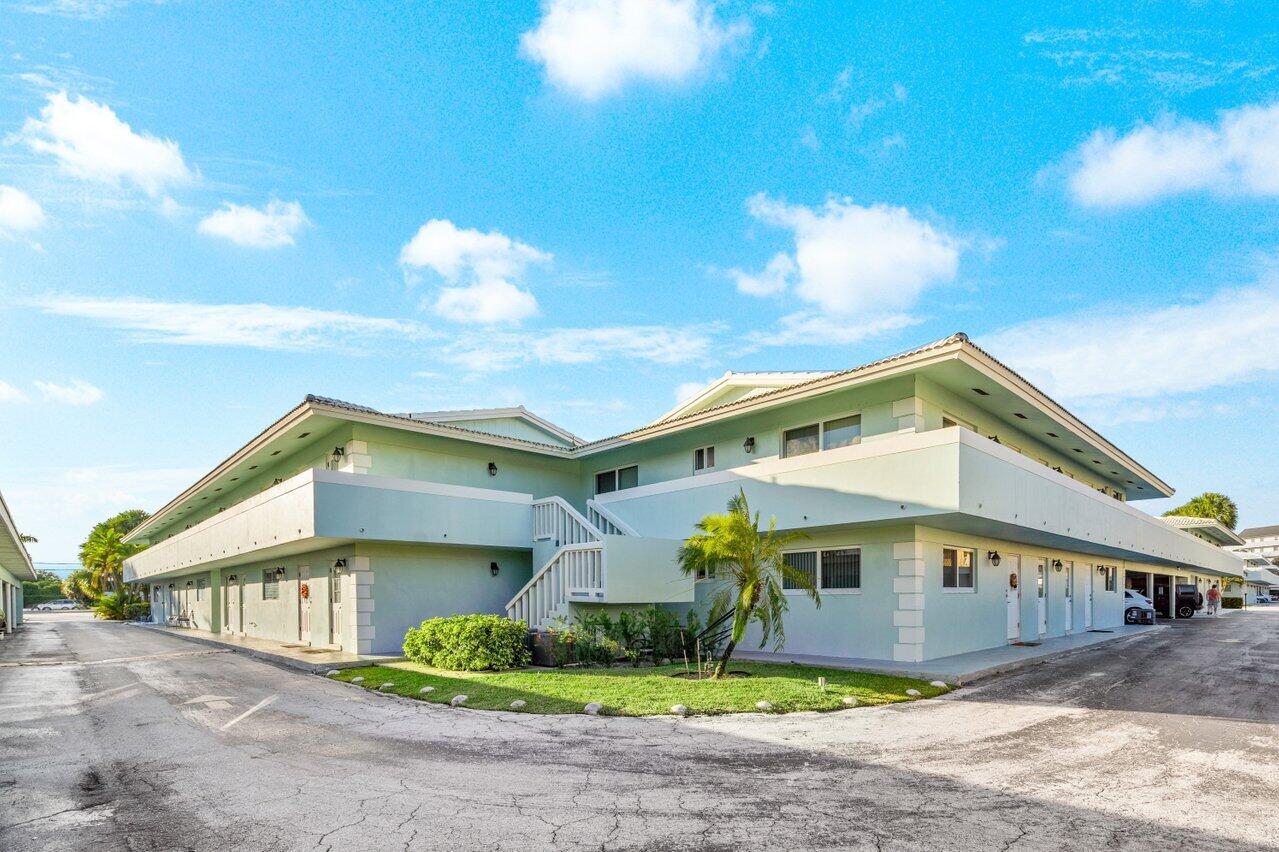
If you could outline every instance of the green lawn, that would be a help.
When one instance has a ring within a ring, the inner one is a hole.
[[[947,691],[922,681],[891,676],[788,664],[742,662],[732,663],[731,670],[748,672],[751,676],[714,681],[693,681],[669,676],[684,670],[679,664],[664,667],[593,669],[526,669],[503,672],[450,672],[407,662],[341,670],[333,679],[347,681],[362,676],[361,686],[375,691],[387,681],[395,685],[386,692],[446,704],[457,694],[467,695],[466,707],[506,711],[517,698],[526,702],[523,713],[580,713],[589,701],[603,704],[602,715],[633,716],[669,714],[671,706],[683,703],[693,715],[756,711],[756,702],[766,699],[774,712],[844,710],[843,697],[852,695],[863,706],[914,700],[905,693],[912,688],[929,698]],[[819,676],[827,677],[827,690],[823,693],[816,684]],[[436,688],[423,696],[418,692],[424,685]]]

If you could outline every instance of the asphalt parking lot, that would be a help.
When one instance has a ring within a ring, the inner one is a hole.
[[[1272,810],[1279,794],[1279,607],[1186,622],[923,702],[826,714],[642,719],[532,716],[449,709],[375,694],[138,628],[95,622],[82,613],[40,614],[0,645],[0,849],[255,849],[987,849],[1259,849],[1279,846]]]

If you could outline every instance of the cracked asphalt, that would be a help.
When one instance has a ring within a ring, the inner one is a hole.
[[[920,703],[819,714],[639,719],[537,716],[452,709],[376,694],[135,627],[95,622],[81,614],[36,614],[21,632],[0,642],[0,849],[6,850],[695,849],[1258,849],[1279,847],[1279,823],[1271,815],[1279,798],[1279,608],[1185,622]]]

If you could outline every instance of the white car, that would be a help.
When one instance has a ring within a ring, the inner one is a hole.
[[[1142,623],[1155,624],[1156,611],[1151,600],[1143,594],[1131,589],[1125,589],[1124,602],[1124,619],[1126,624],[1138,624]]]
[[[57,599],[44,602],[35,606],[36,611],[53,611],[74,610],[79,608],[79,605],[73,601],[68,599]]]
[[[1255,602],[1258,603],[1264,603],[1268,604],[1273,602],[1272,597],[1268,594],[1257,594]]]

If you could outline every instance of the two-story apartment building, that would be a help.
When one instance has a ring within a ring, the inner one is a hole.
[[[590,607],[671,606],[682,611],[703,604],[717,580],[685,577],[675,563],[675,551],[697,522],[743,490],[754,509],[810,536],[787,558],[812,575],[822,593],[820,609],[797,594],[786,619],[787,653],[913,662],[1121,623],[1122,591],[1130,576],[1197,582],[1239,574],[1239,559],[1209,541],[1136,509],[1129,501],[1171,495],[1170,486],[961,334],[898,355],[837,372],[729,374],[658,420],[626,433],[589,443],[521,409],[394,415],[311,396],[139,526],[129,537],[151,545],[126,563],[126,578],[149,587],[158,620],[185,612],[203,629],[365,652],[396,653],[405,630],[423,618],[453,612],[502,611],[537,628]]]
[[[23,600],[22,581],[36,579],[34,566],[2,495],[0,495],[0,612],[4,612],[5,632],[10,633],[22,622]]]

